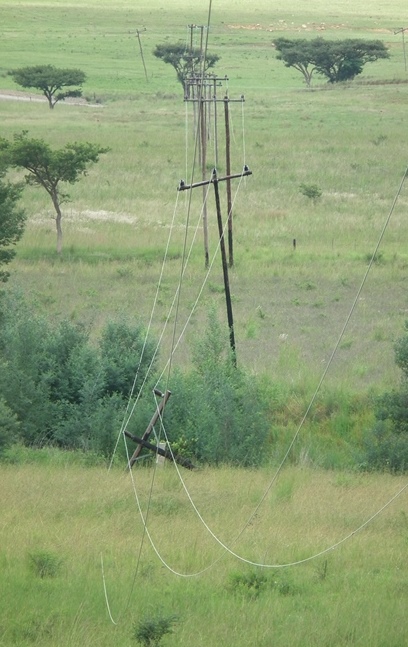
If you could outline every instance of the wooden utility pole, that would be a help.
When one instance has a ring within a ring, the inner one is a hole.
[[[400,33],[401,33],[402,37],[403,50],[404,62],[405,72],[407,72],[407,63],[406,54],[405,41],[405,37],[404,35],[408,28],[401,28],[394,31],[394,35]]]
[[[234,364],[236,367],[236,352],[234,328],[231,296],[230,291],[228,271],[228,267],[225,248],[224,231],[221,212],[218,183],[220,182],[251,175],[253,174],[246,165],[241,173],[218,178],[216,169],[213,170],[211,179],[189,185],[186,185],[184,181],[180,182],[178,190],[182,191],[212,184],[214,187],[218,226],[220,247],[224,282],[224,286],[226,302],[227,316],[229,331],[229,338]]]
[[[229,331],[230,344],[234,366],[236,366],[236,350],[233,317],[228,271],[223,228],[219,194],[218,181],[216,169],[213,169],[212,180],[214,188],[217,217],[222,265],[224,282],[224,286],[226,302],[227,316]],[[230,177],[226,177],[227,185],[230,183]]]
[[[138,445],[131,458],[129,459],[128,468],[131,469],[136,460],[140,453],[143,447],[143,443],[147,441],[158,419],[161,418],[164,408],[167,402],[171,395],[171,391],[167,390],[164,395],[158,391],[154,391],[156,395],[160,395],[162,399],[161,400],[154,414],[141,439],[141,441]]]
[[[190,460],[179,455],[175,455],[171,453],[168,449],[155,445],[134,435],[127,431],[124,432],[126,437],[137,443],[139,447],[148,449],[156,454],[160,455],[164,458],[171,460],[189,469],[194,469],[195,467]]]
[[[207,168],[207,142],[209,138],[208,119],[209,111],[204,107],[214,105],[216,159],[218,158],[217,103],[223,102],[224,106],[226,159],[226,172],[227,178],[231,173],[230,168],[231,164],[230,159],[231,153],[229,104],[233,102],[244,102],[244,95],[239,99],[230,99],[227,95],[222,99],[217,99],[216,92],[216,86],[229,77],[212,77],[208,75],[203,79],[196,77],[188,79],[185,87],[192,89],[185,92],[185,101],[194,103],[198,103],[199,127],[199,156],[201,168],[201,175],[203,182],[206,178]],[[228,180],[227,185],[228,225],[228,238],[229,264],[231,268],[234,262],[233,255],[233,239],[231,186]],[[203,226],[204,232],[205,266],[208,267],[209,258],[207,212],[205,200],[206,191],[203,187]],[[207,89],[212,89],[214,95],[207,98],[206,93]],[[194,88],[199,88],[195,93]]]
[[[144,30],[138,30],[137,28],[136,32],[139,44],[140,52],[143,65],[145,74],[146,81],[148,82],[148,77],[145,62],[144,57],[141,40],[140,35],[140,33],[146,31],[146,28],[142,29]]]
[[[200,134],[199,142],[200,146],[201,162],[202,180],[206,180],[206,164],[207,142],[206,115],[205,105],[206,106],[205,100],[201,95],[201,100],[199,106]],[[205,185],[203,185],[203,224],[204,242],[205,264],[205,268],[208,268],[209,264],[209,254],[208,231],[208,217],[207,213],[206,190]]]
[[[226,182],[227,198],[228,228],[228,239],[229,261],[229,266],[233,268],[233,244],[232,221],[232,209],[231,186],[231,182],[229,178]],[[230,138],[229,115],[229,100],[228,96],[224,96],[224,103],[225,127],[226,162],[226,174],[228,177],[231,173],[230,154]]]

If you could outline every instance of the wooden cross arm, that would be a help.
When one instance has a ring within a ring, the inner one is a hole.
[[[187,459],[178,455],[173,455],[168,449],[164,449],[153,444],[145,440],[134,435],[127,431],[124,432],[126,437],[130,438],[134,442],[162,456],[179,464],[188,469],[195,469],[195,465],[193,464]],[[129,463],[129,469],[132,467],[133,463]]]

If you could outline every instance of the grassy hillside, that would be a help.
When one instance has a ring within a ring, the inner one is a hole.
[[[319,399],[290,454],[299,466],[286,466],[275,481],[272,467],[259,470],[206,469],[183,473],[184,488],[171,465],[156,471],[138,466],[132,482],[119,466],[108,472],[92,463],[94,456],[77,457],[47,449],[34,452],[14,447],[8,454],[19,463],[0,467],[0,647],[136,646],[134,625],[141,620],[178,616],[173,635],[164,636],[163,645],[258,647],[400,647],[408,643],[406,560],[407,537],[406,491],[362,529],[405,485],[403,477],[311,470],[310,462],[328,466],[348,464],[350,427],[360,440],[371,419],[365,392],[388,388],[400,379],[394,364],[393,341],[402,334],[407,312],[407,184],[402,182],[408,161],[405,131],[408,84],[401,35],[393,32],[408,24],[407,2],[343,0],[330,4],[317,0],[291,6],[283,1],[213,0],[208,48],[221,57],[215,71],[229,79],[218,91],[240,101],[231,102],[233,172],[240,172],[246,162],[254,175],[234,185],[234,266],[230,274],[239,364],[250,370],[269,374],[295,394],[276,423],[283,430],[274,444],[274,463],[284,456],[305,410],[305,403],[338,346]],[[174,358],[174,366],[188,366],[190,341],[201,334],[211,305],[215,303],[223,321],[225,311],[213,194],[209,192],[210,254],[216,256],[208,278],[204,266],[200,190],[189,195],[176,192],[180,179],[191,179],[194,155],[194,117],[172,70],[152,55],[155,44],[187,40],[189,24],[206,25],[209,15],[207,4],[191,0],[118,0],[114,4],[105,0],[0,0],[2,51],[0,66],[0,137],[24,130],[58,147],[72,141],[92,141],[111,148],[85,178],[70,188],[71,201],[63,206],[64,252],[58,259],[52,206],[43,192],[27,187],[22,200],[29,219],[7,287],[24,291],[37,309],[56,321],[66,317],[88,325],[96,337],[107,319],[124,314],[152,325],[154,334],[160,335],[180,279],[183,248],[191,249],[180,295],[176,337],[195,308]],[[272,39],[280,36],[381,39],[390,48],[390,58],[367,66],[354,83],[329,87],[318,77],[308,91],[300,75],[277,62]],[[51,112],[36,91],[22,92],[7,74],[10,69],[39,63],[81,68],[87,75],[83,103],[60,104]],[[223,114],[218,114],[219,173],[225,172]],[[171,346],[175,314],[171,313],[160,360],[164,366]],[[317,185],[323,194],[315,203],[300,193],[300,184]],[[215,163],[213,132],[208,145],[208,174]],[[170,251],[155,300],[166,245]],[[145,516],[154,550],[139,515],[137,500]],[[278,565],[299,563],[286,568],[257,568],[251,564]],[[140,33],[147,73],[146,79],[136,32]],[[367,269],[383,232],[375,263]]]
[[[401,36],[393,32],[408,16],[404,2],[390,8],[381,3],[343,2],[328,10],[326,3],[310,2],[307,10],[263,2],[256,6],[229,1],[212,3],[209,50],[221,56],[216,72],[229,77],[228,89],[231,100],[245,94],[245,103],[230,103],[233,134],[232,167],[238,173],[246,162],[254,175],[235,187],[234,220],[235,266],[231,273],[238,357],[250,370],[267,371],[293,383],[316,380],[329,358],[351,308],[408,163],[404,135],[407,87]],[[173,70],[153,57],[152,50],[157,43],[187,40],[189,23],[207,25],[208,7],[197,10],[194,3],[176,1],[162,7],[157,3],[130,3],[1,2],[3,32],[0,89],[5,93],[18,90],[6,72],[14,67],[47,62],[84,69],[88,79],[83,91],[90,105],[58,105],[53,112],[30,91],[31,101],[0,101],[2,136],[25,129],[57,146],[73,140],[87,140],[110,146],[111,150],[83,181],[70,188],[71,202],[64,206],[64,259],[56,259],[52,205],[39,190],[27,189],[23,201],[30,217],[9,286],[25,286],[39,307],[55,317],[65,316],[88,323],[97,334],[104,320],[122,311],[148,321],[173,214],[176,221],[153,326],[158,335],[178,283],[187,211],[187,196],[177,196],[178,181],[191,175],[194,147],[193,106],[186,106]],[[357,389],[378,388],[396,379],[391,342],[400,335],[406,315],[405,281],[407,257],[404,245],[407,194],[404,186],[373,266],[327,379]],[[277,62],[271,41],[282,33],[290,37],[381,38],[390,49],[390,59],[366,66],[363,74],[350,85],[329,87],[317,77],[310,92],[304,87],[301,76]],[[216,301],[224,318],[221,266],[217,257],[176,360],[183,366],[188,362],[188,339],[201,328],[209,302]],[[179,330],[183,325],[204,281],[202,232],[198,230],[182,290]],[[189,219],[191,236],[200,222],[201,192],[194,191]],[[209,194],[210,255],[216,251],[216,226],[213,199]],[[299,192],[300,184],[317,184],[323,197],[315,204]],[[146,28],[140,35],[148,77],[146,81],[135,30]],[[220,173],[224,171],[222,118],[219,123]],[[209,143],[208,170],[214,165],[214,138]],[[171,344],[165,335],[163,357]]]
[[[404,486],[403,480],[391,476],[346,475],[338,473],[285,469],[253,517],[254,509],[265,493],[272,475],[267,471],[207,470],[184,474],[186,488],[208,527],[207,530],[194,511],[172,467],[157,470],[154,479],[151,469],[136,469],[134,487],[144,514],[148,514],[148,528],[156,553],[143,530],[129,477],[125,473],[78,467],[54,458],[54,464],[1,467],[0,474],[1,499],[0,560],[2,599],[0,614],[0,644],[5,647],[37,645],[55,647],[135,645],[134,627],[140,620],[177,615],[174,634],[164,637],[162,645],[240,646],[312,647],[358,645],[365,647],[402,647],[408,640],[406,566],[407,535],[406,493],[397,500],[355,536],[350,536]],[[259,569],[244,561],[266,564],[282,564],[306,560],[296,567]],[[308,559],[348,537],[342,544],[316,558]],[[106,599],[109,606],[115,625],[109,620]],[[240,556],[240,560],[225,551],[225,547]],[[103,576],[108,594],[105,600]]]

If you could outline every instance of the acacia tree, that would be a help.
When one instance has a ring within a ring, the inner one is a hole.
[[[292,67],[300,72],[303,76],[308,87],[310,87],[313,73],[316,69],[313,60],[313,48],[311,45],[311,41],[304,39],[287,39],[282,37],[275,40],[274,43],[275,47],[278,52],[277,59],[283,61],[286,67]]]
[[[24,88],[34,88],[43,92],[48,101],[50,109],[53,109],[56,103],[69,97],[80,97],[83,91],[79,88],[72,89],[62,89],[74,86],[80,86],[84,83],[86,76],[84,72],[78,69],[60,69],[50,65],[38,65],[11,70],[9,73],[17,84]]]
[[[70,143],[57,150],[52,150],[48,144],[40,139],[29,139],[26,131],[14,135],[13,140],[0,139],[0,157],[7,166],[25,169],[29,173],[24,177],[28,185],[44,188],[51,198],[56,213],[57,247],[57,253],[60,254],[62,250],[62,217],[61,204],[69,200],[69,194],[61,192],[60,183],[74,184],[85,174],[90,164],[98,162],[100,154],[108,152],[109,148],[104,148],[92,143]]]
[[[301,72],[309,87],[314,72],[327,78],[329,83],[351,80],[361,73],[365,64],[383,58],[389,58],[389,53],[383,42],[378,40],[368,41],[361,39],[348,39],[337,41],[327,41],[320,37],[309,41],[305,39],[295,39],[277,38],[274,43],[275,47],[278,51],[277,58],[284,62],[285,66],[293,68]]]
[[[165,44],[157,45],[153,52],[154,56],[160,59],[164,62],[172,65],[176,72],[178,80],[184,87],[186,78],[196,73],[205,73],[208,69],[212,68],[219,59],[218,55],[209,53],[203,58],[201,49],[197,48],[187,49],[185,44]]]
[[[14,257],[16,253],[14,247],[23,234],[26,217],[25,212],[17,207],[17,203],[21,195],[22,189],[22,184],[11,184],[0,179],[0,267],[8,264]],[[0,269],[0,282],[6,282],[9,276],[9,272]]]

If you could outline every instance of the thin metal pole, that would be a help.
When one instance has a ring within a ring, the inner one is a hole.
[[[229,328],[229,338],[232,355],[232,360],[235,367],[236,367],[236,351],[234,329],[232,306],[229,282],[228,270],[222,221],[217,174],[215,168],[213,171],[212,182],[214,186],[215,197],[217,216],[220,244],[220,249],[222,261],[225,294],[228,324]]]

